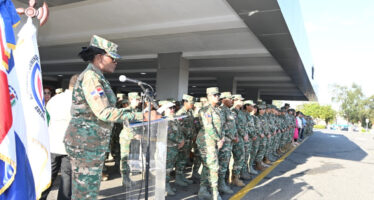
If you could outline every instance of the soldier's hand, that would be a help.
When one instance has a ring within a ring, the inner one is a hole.
[[[244,141],[247,142],[248,142],[249,137],[247,136],[249,135],[245,135],[244,137]]]
[[[266,137],[265,136],[263,133],[259,136],[262,138]]]
[[[218,141],[217,145],[219,150],[220,149],[221,149],[224,143],[224,138],[220,140],[221,141]]]
[[[136,134],[134,137],[134,139],[139,140],[141,139],[141,135],[140,134]]]
[[[151,113],[151,121],[154,120],[160,119],[162,117],[161,115],[156,112],[158,111],[152,110]],[[149,113],[147,112],[145,112],[144,115],[144,121],[149,121],[148,117]]]
[[[177,148],[180,149],[184,146],[185,143],[184,140],[180,143],[179,143]]]

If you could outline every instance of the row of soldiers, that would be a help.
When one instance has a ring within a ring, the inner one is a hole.
[[[175,168],[175,184],[185,187],[193,183],[193,180],[200,180],[200,188],[198,194],[199,199],[220,199],[220,193],[233,194],[230,184],[241,187],[245,186],[242,180],[250,180],[254,176],[268,167],[283,154],[292,147],[295,128],[295,110],[290,109],[288,105],[279,109],[273,105],[261,103],[254,104],[252,100],[244,100],[240,94],[233,95],[229,92],[219,93],[218,87],[207,88],[207,97],[200,98],[200,102],[195,102],[195,98],[189,95],[183,95],[183,100],[178,109],[175,101],[160,101],[159,105],[165,107],[161,114],[169,120],[168,129],[166,179],[166,191],[168,196],[176,195],[176,190],[170,183],[172,172]],[[130,151],[130,140],[141,138],[136,129],[130,129],[126,124],[122,127],[114,127],[113,138],[119,132],[120,153],[116,150],[111,154],[120,155],[121,171],[124,186],[132,183],[129,177],[129,168],[127,162]],[[130,111],[140,111],[140,97],[138,93],[128,93],[128,101],[126,107]],[[189,160],[192,154],[192,180],[185,178],[186,167]],[[304,133],[309,136],[312,132],[312,118],[305,116],[307,123]],[[233,158],[233,166],[230,173],[230,159]],[[112,147],[116,146],[113,142],[117,140],[112,140]],[[179,115],[185,118],[179,119]]]

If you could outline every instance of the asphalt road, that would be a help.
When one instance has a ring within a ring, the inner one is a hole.
[[[251,200],[288,200],[292,199],[305,200],[349,200],[353,199],[362,200],[374,200],[374,134],[367,133],[334,132],[325,130],[323,131],[317,131],[307,139],[275,168],[247,193],[241,198]],[[121,199],[125,199],[124,193],[121,187],[121,180],[119,174],[112,171],[110,180],[102,182],[99,199],[106,199],[110,200]],[[198,184],[194,184],[189,187],[176,187],[178,191],[176,196],[166,200],[183,199],[197,199]],[[57,185],[55,182],[54,187],[49,196],[48,200],[56,199],[57,193]],[[234,187],[234,192],[239,192],[242,188]],[[222,199],[229,199],[233,196],[224,195]]]

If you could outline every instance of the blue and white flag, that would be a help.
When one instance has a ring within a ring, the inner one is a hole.
[[[19,23],[19,18],[13,5],[10,0],[0,0],[1,49],[2,61],[0,69],[0,80],[3,84],[7,79],[8,95],[4,92],[4,88],[0,87],[0,95],[7,97],[2,99],[6,105],[11,106],[11,114],[0,115],[0,126],[7,127],[7,132],[1,133],[0,138],[0,200],[7,199],[39,199],[42,192],[50,186],[51,180],[51,170],[49,146],[49,141],[42,83],[40,63],[38,49],[36,39],[36,30],[32,22],[31,18],[29,18],[18,34],[17,46],[14,40],[13,26]]]

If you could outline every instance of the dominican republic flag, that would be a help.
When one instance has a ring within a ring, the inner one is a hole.
[[[13,28],[19,23],[20,19],[16,12],[11,0],[0,0],[0,35],[1,57],[2,59],[0,69],[0,200],[6,199],[13,200],[23,199],[28,200],[38,199],[43,191],[50,186],[51,178],[51,170],[49,146],[49,141],[41,75],[40,61],[36,39],[36,29],[29,18],[18,34],[17,46],[16,43]]]

